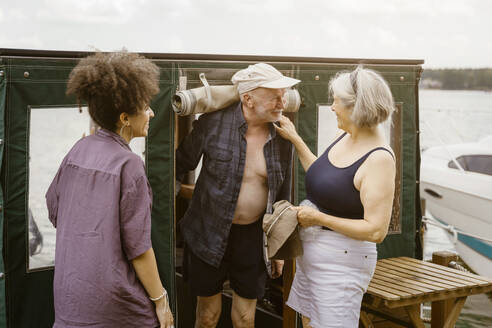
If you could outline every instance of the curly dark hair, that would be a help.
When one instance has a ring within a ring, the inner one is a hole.
[[[119,52],[107,53],[98,52],[81,60],[70,74],[66,94],[75,95],[79,104],[85,101],[88,105],[90,115],[97,124],[108,130],[115,131],[120,114],[124,112],[130,115],[134,115],[148,105],[153,96],[159,92],[159,69],[154,63],[140,55],[123,50]]]

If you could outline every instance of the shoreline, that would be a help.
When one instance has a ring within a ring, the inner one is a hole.
[[[420,86],[419,84],[419,90],[428,90],[447,91],[454,91],[452,92],[459,91],[470,91],[488,93],[492,93],[492,89],[452,89],[436,88]]]

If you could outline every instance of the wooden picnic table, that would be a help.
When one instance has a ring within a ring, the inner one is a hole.
[[[415,327],[424,327],[424,323],[420,316],[420,305],[425,302],[433,302],[445,300],[452,300],[452,305],[443,327],[448,328],[454,327],[463,306],[468,295],[484,293],[492,291],[492,279],[429,262],[406,257],[399,257],[379,260],[373,277],[363,300],[361,314],[361,321],[365,328],[373,327],[373,315],[384,318],[404,326]],[[401,318],[396,318],[395,313],[403,308],[411,323],[402,322]]]

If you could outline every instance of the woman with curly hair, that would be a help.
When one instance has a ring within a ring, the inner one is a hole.
[[[64,158],[58,171],[48,190],[46,197],[50,220],[57,229],[56,242],[54,287],[55,317],[54,327],[173,327],[173,318],[169,306],[166,291],[161,283],[151,242],[151,216],[152,196],[142,159],[130,150],[128,143],[132,138],[147,136],[150,118],[155,115],[149,105],[152,97],[158,93],[159,70],[155,64],[141,56],[123,51],[114,53],[97,53],[81,60],[71,73],[68,82],[67,94],[76,96],[79,104],[86,101],[92,119],[101,127],[95,134],[79,140]]]
[[[287,303],[292,308],[303,315],[303,327],[338,327],[342,328],[358,327],[362,297],[368,286],[375,269],[377,258],[376,244],[383,241],[387,233],[392,211],[396,169],[393,153],[378,125],[386,120],[394,110],[394,101],[389,87],[383,78],[373,70],[358,67],[355,71],[338,73],[330,82],[329,89],[334,99],[331,109],[336,115],[340,131],[335,141],[317,158],[298,135],[292,122],[284,116],[280,121],[279,134],[294,144],[301,163],[306,172],[305,183],[307,199],[296,208],[304,254],[297,258],[295,276]]]

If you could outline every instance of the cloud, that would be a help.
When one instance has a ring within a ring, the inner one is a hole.
[[[67,23],[98,24],[124,24],[129,22],[134,14],[138,9],[138,7],[144,4],[145,0],[108,0],[104,1],[94,0],[86,0],[82,1],[76,0],[45,0],[43,6],[36,14],[37,19],[45,21],[51,21],[56,20]]]
[[[0,2],[0,29],[10,31],[0,39],[2,46],[21,48],[41,48],[67,50],[89,50],[89,44],[103,50],[115,50],[125,46],[134,51],[199,53],[362,58],[410,58],[425,59],[427,64],[434,66],[492,66],[492,45],[487,34],[492,28],[492,20],[488,17],[492,9],[492,2],[480,0],[392,0],[347,0],[343,1],[307,0],[302,2],[294,0],[244,0],[240,1],[214,0],[183,0],[173,1],[151,0],[17,0]]]
[[[320,42],[324,42],[334,47],[343,47],[348,45],[351,41],[351,36],[348,27],[340,22],[333,20],[328,20],[321,23],[320,34]]]
[[[446,2],[446,4],[441,7],[434,9],[441,9],[442,13],[450,15],[463,17],[464,16],[468,17],[472,17],[476,15],[476,11],[475,10],[472,6],[472,1],[468,2],[457,0],[451,0]]]
[[[398,11],[397,5],[392,1],[389,2],[384,0],[363,1],[351,0],[347,0],[345,1],[334,1],[326,2],[324,6],[326,6],[328,11],[342,14],[361,15],[384,14],[393,14]]]
[[[18,38],[14,38],[3,35],[0,35],[0,43],[3,47],[7,48],[30,49],[40,49],[44,48],[45,44],[42,39],[37,36],[25,36]]]

